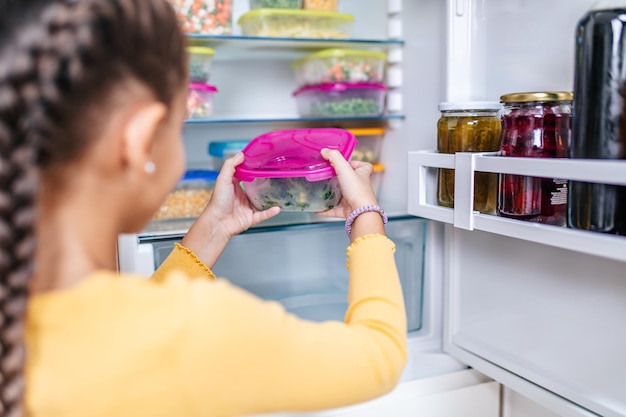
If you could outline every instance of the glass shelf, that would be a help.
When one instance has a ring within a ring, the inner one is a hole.
[[[253,59],[268,58],[268,51],[271,51],[271,57],[275,59],[279,58],[293,59],[318,49],[331,48],[354,48],[376,50],[385,50],[395,47],[402,47],[406,43],[399,39],[336,39],[271,37],[208,35],[188,34],[187,36],[191,44],[209,46],[216,50],[215,60],[238,58]]]
[[[229,118],[223,117],[200,119],[189,119],[184,122],[189,125],[208,124],[229,124],[252,123],[296,123],[319,122],[331,122],[354,121],[376,121],[405,120],[405,114],[389,114],[391,115],[373,116],[332,117],[300,117],[296,116],[278,117],[237,117]]]

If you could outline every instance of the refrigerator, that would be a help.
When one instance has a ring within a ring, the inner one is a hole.
[[[206,146],[213,141],[252,138],[270,130],[303,127],[384,127],[380,160],[386,169],[376,177],[379,201],[391,217],[387,232],[398,246],[396,257],[407,307],[409,361],[397,389],[379,398],[358,405],[313,413],[285,413],[280,416],[478,416],[483,417],[626,416],[626,237],[616,236],[507,219],[472,211],[474,172],[493,172],[626,185],[626,162],[503,158],[487,154],[437,154],[438,103],[445,101],[496,100],[505,93],[532,91],[573,91],[575,26],[595,0],[342,0],[341,11],[355,16],[349,40],[245,38],[235,23],[233,36],[190,36],[190,42],[215,48],[211,81],[219,90],[214,99],[215,114],[209,119],[186,123],[184,136],[189,168],[211,165]],[[342,222],[306,213],[285,213],[234,238],[214,268],[215,272],[261,297],[280,301],[288,311],[311,320],[343,319],[346,304],[345,235]],[[290,63],[312,52],[337,46],[387,52],[387,108],[384,116],[353,118],[299,118],[292,93],[296,89]],[[142,233],[119,236],[119,269],[149,276],[189,228],[189,221],[151,223]],[[446,208],[436,205],[437,169],[455,168],[455,208]],[[248,1],[234,0],[234,21],[248,10]]]

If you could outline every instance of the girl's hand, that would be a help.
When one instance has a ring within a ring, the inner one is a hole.
[[[192,226],[182,241],[182,245],[190,249],[209,267],[213,266],[223,251],[230,238],[261,222],[277,215],[280,211],[279,207],[273,207],[264,211],[257,211],[251,206],[247,197],[239,185],[239,181],[234,178],[235,167],[243,162],[244,158],[243,153],[239,153],[225,161],[218,177],[210,200],[203,212]]]
[[[321,153],[322,157],[330,162],[334,169],[337,175],[342,193],[342,198],[338,206],[330,210],[316,213],[321,216],[346,218],[356,209],[368,205],[377,205],[377,201],[370,182],[370,178],[373,168],[371,164],[358,161],[346,161],[342,154],[338,150],[322,149]]]

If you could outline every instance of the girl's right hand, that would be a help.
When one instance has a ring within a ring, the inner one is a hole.
[[[330,210],[316,213],[323,216],[346,218],[355,210],[361,207],[369,205],[377,205],[377,201],[371,185],[370,178],[373,168],[371,164],[358,161],[346,161],[342,154],[338,151],[324,148],[321,152],[322,157],[330,162],[336,173],[340,186],[342,194],[342,198],[338,206]]]

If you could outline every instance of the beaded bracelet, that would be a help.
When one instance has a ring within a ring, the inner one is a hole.
[[[346,220],[345,225],[345,230],[349,238],[350,237],[353,223],[358,216],[364,213],[369,212],[377,212],[381,215],[384,227],[388,222],[388,218],[383,209],[376,205],[367,205],[354,210],[351,214],[350,214]]]

